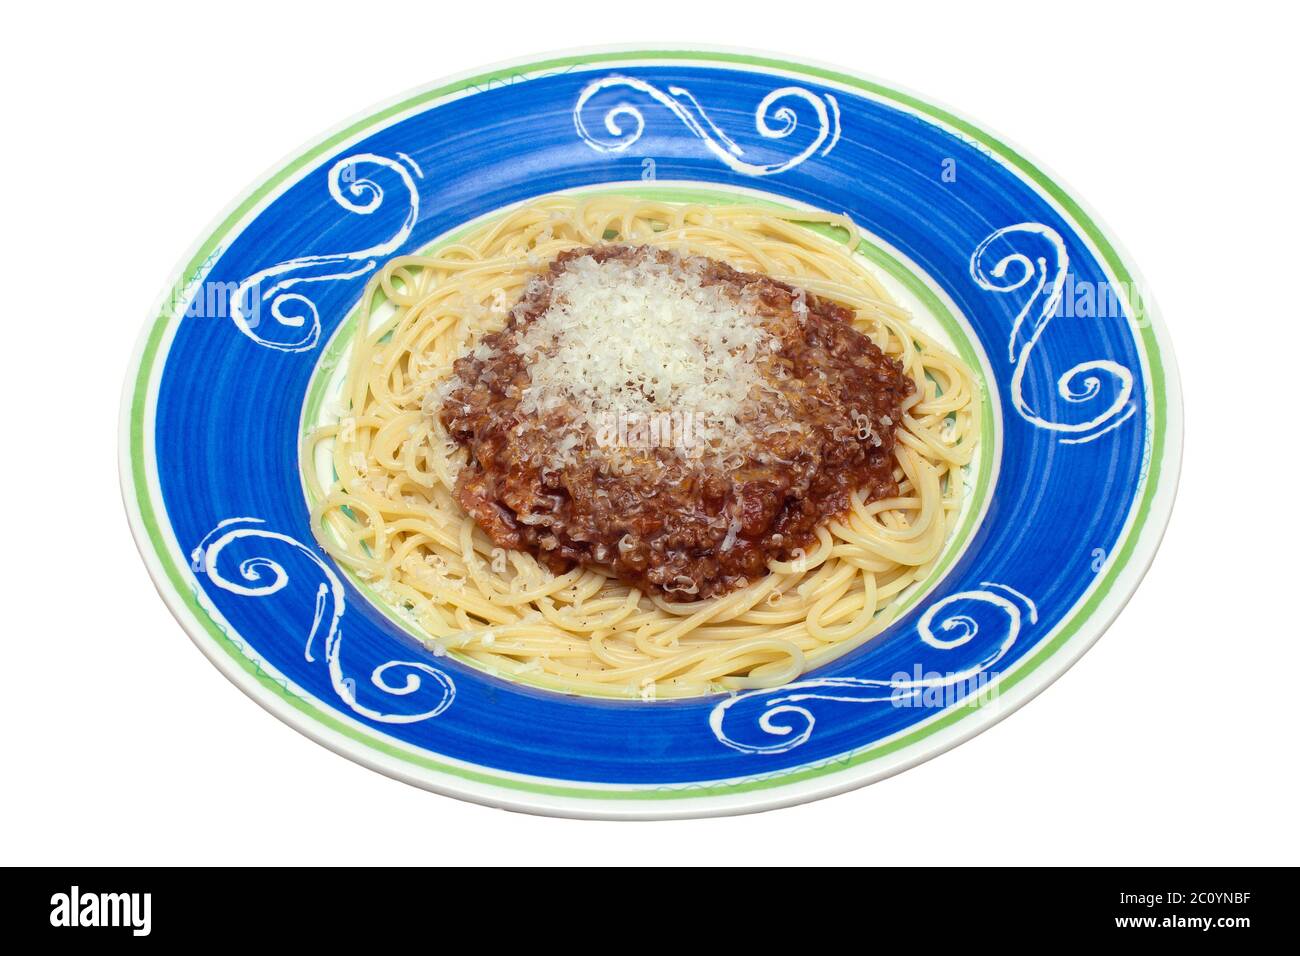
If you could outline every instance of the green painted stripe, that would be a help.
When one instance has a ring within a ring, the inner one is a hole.
[[[632,790],[612,790],[525,781],[442,763],[408,751],[348,725],[293,693],[244,655],[239,644],[226,635],[195,598],[165,544],[148,490],[144,443],[147,386],[170,315],[165,309],[156,319],[146,341],[131,398],[130,439],[131,480],[143,528],[175,592],[216,643],[263,686],[328,729],[388,757],[440,774],[519,791],[568,798],[609,800],[687,798],[734,794],[794,783],[857,766],[903,750],[952,725],[989,702],[981,699],[971,706],[959,706],[913,732],[853,754],[790,771],[710,785]],[[180,289],[194,280],[223,235],[278,186],[339,143],[394,116],[449,94],[513,82],[542,72],[612,61],[647,60],[729,62],[786,71],[839,83],[900,104],[943,123],[988,146],[1056,201],[1094,244],[1123,287],[1132,291],[1135,318],[1146,314],[1131,273],[1108,238],[1071,196],[1022,155],[967,121],[912,96],[848,74],[773,58],[707,51],[651,50],[580,54],[492,71],[420,93],[356,122],[315,145],[263,182],[222,221],[181,271]],[[1016,686],[1064,646],[1103,601],[1134,551],[1158,489],[1167,439],[1168,416],[1165,370],[1152,326],[1143,321],[1140,336],[1151,374],[1152,447],[1145,489],[1128,536],[1092,596],[1053,639],[998,684],[1001,691]]]

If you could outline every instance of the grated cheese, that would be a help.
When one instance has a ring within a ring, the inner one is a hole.
[[[780,349],[780,341],[768,332],[752,307],[730,295],[722,284],[704,285],[700,277],[701,259],[662,264],[653,258],[597,260],[590,256],[572,260],[553,282],[550,307],[525,327],[513,346],[528,364],[531,383],[521,392],[520,411],[532,417],[563,411],[584,436],[568,435],[557,444],[562,458],[567,458],[591,435],[615,418],[647,421],[658,415],[692,416],[691,435],[684,436],[716,454],[733,453],[752,442],[744,421],[753,417],[757,401],[750,396],[764,387],[759,359]]]

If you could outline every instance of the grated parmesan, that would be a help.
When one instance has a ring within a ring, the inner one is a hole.
[[[513,347],[529,366],[530,384],[521,391],[519,410],[526,415],[543,417],[562,410],[580,433],[564,437],[557,446],[565,458],[613,418],[648,420],[662,414],[693,415],[691,438],[715,453],[734,452],[753,441],[745,424],[756,408],[750,395],[764,386],[759,360],[780,349],[780,341],[766,330],[758,316],[719,284],[705,285],[701,280],[699,259],[666,264],[651,258],[598,260],[588,255],[571,261],[553,282],[549,307],[522,330]]]

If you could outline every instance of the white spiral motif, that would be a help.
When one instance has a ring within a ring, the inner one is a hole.
[[[752,176],[765,176],[781,173],[798,165],[819,152],[824,155],[832,150],[841,136],[839,104],[831,94],[818,95],[802,87],[788,86],[773,90],[760,101],[755,112],[755,129],[766,140],[786,139],[799,128],[799,121],[794,102],[806,104],[816,118],[816,136],[799,153],[779,163],[752,163],[743,159],[744,150],[716,125],[690,91],[677,85],[669,85],[666,92],[643,80],[615,74],[591,82],[581,91],[573,110],[573,120],[578,134],[591,148],[604,153],[622,152],[639,140],[645,130],[645,119],[639,107],[625,101],[612,106],[603,116],[603,127],[609,138],[594,136],[582,115],[591,97],[606,89],[627,88],[647,96],[668,109],[722,162],[736,172]],[[625,130],[624,122],[632,124]]]
[[[386,695],[405,697],[416,693],[425,687],[425,677],[437,695],[433,704],[416,713],[391,713],[366,707],[358,702],[354,682],[345,676],[340,659],[342,636],[340,624],[345,608],[344,590],[338,577],[316,553],[292,537],[266,529],[262,520],[254,517],[238,517],[222,520],[192,551],[192,567],[203,570],[213,584],[226,591],[243,596],[266,597],[283,589],[290,581],[282,565],[264,555],[247,558],[237,564],[238,580],[227,577],[218,567],[222,551],[233,542],[245,538],[255,538],[282,543],[311,560],[325,578],[317,587],[313,620],[304,645],[304,658],[311,663],[316,660],[313,646],[328,612],[324,641],[324,656],[335,692],[353,712],[375,721],[393,724],[415,723],[437,716],[448,709],[455,697],[455,684],[448,675],[424,662],[392,660],[381,663],[372,670],[369,681]],[[389,683],[388,674],[395,669],[406,673],[402,684]]]
[[[1036,624],[1038,617],[1036,605],[1027,596],[1006,585],[981,581],[981,589],[955,593],[930,606],[916,624],[920,641],[938,650],[952,651],[971,643],[979,634],[979,626],[969,615],[957,614],[938,620],[938,630],[948,636],[941,637],[935,630],[936,619],[948,607],[958,601],[982,601],[1006,613],[1007,629],[1004,638],[975,662],[947,674],[908,678],[897,676],[882,678],[833,677],[793,683],[777,688],[755,690],[731,696],[716,705],[710,715],[710,728],[717,739],[730,748],[748,754],[783,754],[809,741],[817,721],[807,702],[868,703],[888,702],[903,707],[927,691],[963,685],[984,674],[1006,656],[1017,640],[1025,619]],[[766,744],[736,740],[726,731],[727,720],[747,711],[753,717],[754,704],[758,706],[757,727],[772,740]]]
[[[341,208],[359,215],[371,215],[384,203],[384,189],[372,179],[358,176],[358,168],[365,165],[374,165],[395,172],[406,192],[408,208],[403,224],[395,234],[384,242],[352,252],[298,257],[264,269],[244,279],[231,297],[231,318],[242,333],[260,345],[283,352],[301,352],[313,350],[320,340],[321,328],[317,306],[309,296],[291,289],[302,284],[353,278],[367,273],[376,267],[379,258],[398,249],[409,236],[418,217],[419,195],[413,176],[423,178],[419,166],[406,154],[398,153],[399,160],[369,153],[360,153],[341,159],[329,170],[328,193]],[[268,304],[271,318],[280,327],[305,330],[295,339],[282,343],[259,334],[262,307]]]
[[[982,241],[971,256],[969,273],[981,289],[999,294],[1010,294],[1034,281],[1034,288],[1013,322],[1009,343],[1009,358],[1014,368],[1011,384],[1012,401],[1019,415],[1034,426],[1067,435],[1059,440],[1068,444],[1088,443],[1117,427],[1134,414],[1131,402],[1134,377],[1130,369],[1112,360],[1099,359],[1082,362],[1065,371],[1057,380],[1057,392],[1064,401],[1074,404],[1089,403],[1101,393],[1102,385],[1098,372],[1117,382],[1115,398],[1108,407],[1086,422],[1066,423],[1044,418],[1032,409],[1023,394],[1023,381],[1032,351],[1056,313],[1069,267],[1069,260],[1063,239],[1054,229],[1041,223],[1025,222],[998,229]],[[1052,246],[1055,261],[1050,265],[1042,255],[1035,260],[1018,251],[1010,252],[987,269],[984,260],[991,243],[1010,234],[1030,234],[1042,237]],[[1038,310],[1028,334],[1024,334],[1024,324],[1037,303]]]

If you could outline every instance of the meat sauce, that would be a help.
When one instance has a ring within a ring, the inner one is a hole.
[[[845,307],[760,274],[740,272],[719,261],[641,247],[606,245],[568,251],[557,257],[513,309],[504,330],[484,336],[477,347],[458,361],[437,413],[452,439],[468,449],[468,460],[456,479],[455,498],[498,547],[529,551],[557,574],[579,565],[602,569],[628,584],[671,601],[696,600],[724,595],[766,574],[769,560],[789,561],[815,543],[817,527],[848,510],[850,494],[860,488],[868,501],[897,495],[893,473],[895,433],[914,387],[902,367],[852,326],[853,313]],[[721,286],[773,337],[761,360],[763,380],[781,401],[752,403],[744,447],[724,455],[683,453],[682,446],[605,447],[592,439],[576,455],[556,449],[570,410],[522,413],[519,394],[530,384],[529,356],[516,348],[523,331],[550,308],[554,282],[576,260],[590,255],[595,261],[647,259],[695,271],[701,284]]]

